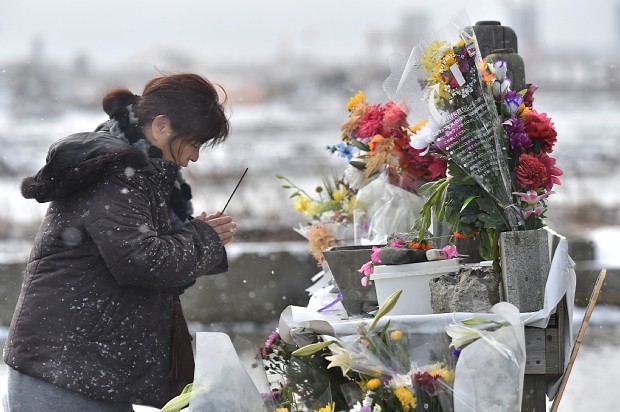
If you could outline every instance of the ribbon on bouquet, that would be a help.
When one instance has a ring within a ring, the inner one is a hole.
[[[317,310],[317,312],[321,312],[335,305],[341,301],[342,301],[343,297],[341,292],[338,292],[337,298],[331,302]]]

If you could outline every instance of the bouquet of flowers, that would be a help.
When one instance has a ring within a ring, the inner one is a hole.
[[[312,254],[320,265],[324,262],[323,251],[338,244],[353,240],[354,210],[363,206],[356,199],[357,190],[351,187],[345,180],[334,175],[328,178],[323,176],[322,185],[317,185],[313,196],[286,177],[281,175],[276,177],[286,182],[281,186],[288,190],[292,189],[293,207],[308,219],[308,223],[299,227],[295,230],[309,240],[309,248]]]
[[[407,112],[398,105],[391,101],[385,104],[369,104],[363,91],[358,91],[347,103],[349,117],[341,127],[342,137],[342,142],[336,145],[327,147],[331,152],[348,159],[353,166],[363,171],[364,177],[368,178],[384,170],[388,173],[390,183],[407,190],[414,192],[423,184],[445,176],[446,164],[444,157],[438,154],[432,154],[428,156],[422,156],[422,150],[416,149],[409,144],[409,135],[412,131],[407,122]]]
[[[332,152],[349,160],[349,166],[345,171],[345,178],[351,186],[359,189],[357,198],[364,206],[354,216],[356,232],[355,237],[355,244],[382,244],[389,233],[409,230],[418,216],[424,200],[417,194],[419,187],[425,183],[445,176],[446,164],[445,156],[437,153],[422,157],[422,150],[415,149],[409,143],[409,134],[413,132],[407,121],[407,112],[392,101],[382,104],[372,104],[367,101],[363,91],[359,91],[347,102],[348,117],[341,127],[342,140],[339,144],[327,147]]]
[[[416,45],[406,66],[393,72],[384,85],[388,94],[403,97],[421,97],[428,109],[429,117],[424,126],[411,135],[411,145],[427,154],[442,153],[448,158],[447,177],[425,185],[418,192],[428,197],[415,227],[422,235],[431,225],[433,215],[438,221],[451,223],[456,237],[477,236],[480,240],[480,254],[485,259],[495,261],[495,269],[499,269],[499,232],[511,230],[542,228],[547,199],[562,172],[550,156],[557,134],[550,119],[532,108],[534,85],[522,90],[511,91],[511,80],[506,77],[506,61],[496,61],[490,64],[481,58],[472,28],[461,21],[453,21],[446,31],[437,33]],[[394,76],[399,80],[398,87],[394,86]]]
[[[417,334],[398,328],[389,327],[389,321],[378,334],[374,331],[380,319],[394,307],[402,291],[397,291],[382,304],[370,325],[360,324],[357,334],[328,339],[302,347],[290,353],[290,359],[323,359],[319,364],[320,370],[335,371],[340,379],[340,384],[336,386],[337,380],[332,380],[330,388],[337,391],[339,397],[334,397],[334,411],[421,411],[442,412],[453,411],[452,388],[454,381],[454,370],[457,359],[453,350],[449,346],[449,338],[443,330],[432,334]],[[286,379],[287,385],[278,387],[278,391],[285,391],[295,386],[295,382]],[[304,401],[299,401],[293,410],[304,410]]]

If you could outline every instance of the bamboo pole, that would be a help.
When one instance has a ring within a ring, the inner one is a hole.
[[[598,277],[585,312],[584,318],[582,322],[574,345],[571,354],[566,370],[562,378],[558,392],[552,404],[550,412],[557,412],[562,395],[564,391],[575,360],[581,344],[591,316],[606,275],[606,269],[603,268]]]

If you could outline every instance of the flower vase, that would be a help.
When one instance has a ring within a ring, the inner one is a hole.
[[[372,250],[372,246],[344,246],[342,247],[335,247],[323,253],[336,284],[342,296],[342,303],[348,315],[350,316],[363,314],[375,309],[378,304],[374,282],[369,281],[367,286],[362,286],[361,281],[363,275],[357,271],[362,265],[371,259]]]
[[[508,302],[519,308],[520,312],[533,312],[542,309],[544,305],[545,288],[551,264],[551,245],[549,231],[543,229],[501,232],[500,237],[500,244],[503,300]]]

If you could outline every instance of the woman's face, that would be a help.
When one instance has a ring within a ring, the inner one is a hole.
[[[166,144],[162,150],[163,154],[162,159],[166,161],[172,161],[182,167],[187,167],[190,160],[191,161],[196,162],[199,158],[200,144],[181,140],[175,140],[168,144]]]
[[[174,139],[175,134],[170,121],[165,115],[159,115],[154,118],[152,122],[143,128],[143,132],[151,144],[163,151],[162,159],[166,161],[171,161],[182,167],[187,167],[190,161],[197,162],[199,155],[200,143],[189,139]]]

